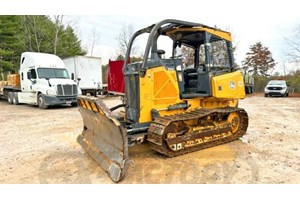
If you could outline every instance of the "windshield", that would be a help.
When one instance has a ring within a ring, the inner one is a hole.
[[[215,66],[222,67],[230,67],[228,51],[228,47],[225,40],[218,40],[210,43],[209,50],[210,59],[212,66],[217,67]]]
[[[38,74],[39,78],[57,78],[70,79],[68,72],[66,69],[52,68],[40,68],[36,71],[38,71]]]
[[[285,81],[271,81],[267,84],[270,85],[286,85]]]
[[[208,53],[209,59],[207,59],[209,63],[210,63],[212,67],[230,67],[229,57],[227,48],[226,43],[226,41],[222,40],[221,40],[210,43],[208,49]],[[183,61],[186,65],[189,68],[198,67],[196,66],[195,65],[195,57],[194,59],[195,53],[195,48],[184,44],[182,44],[181,47],[176,46],[175,53],[175,57],[182,57]],[[206,45],[202,44],[199,47],[199,64],[200,66],[205,64],[205,46]]]

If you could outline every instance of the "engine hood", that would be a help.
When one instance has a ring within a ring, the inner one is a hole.
[[[288,86],[284,85],[276,84],[272,84],[270,85],[265,86],[268,87],[283,87],[281,88],[286,87]]]
[[[70,79],[49,79],[50,84],[53,85],[60,85],[58,84],[65,85],[71,85],[76,84],[75,81],[74,81]]]

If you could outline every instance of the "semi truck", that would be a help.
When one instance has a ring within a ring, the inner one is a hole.
[[[8,75],[7,81],[0,82],[0,97],[8,100],[8,103],[16,105],[20,103],[38,105],[38,108],[45,109],[49,106],[66,104],[70,104],[72,106],[76,106],[77,102],[76,98],[81,92],[80,88],[77,85],[71,78],[62,60],[58,56],[50,54],[33,52],[24,52],[21,56],[19,74],[12,74]]]
[[[70,73],[72,77],[72,78],[77,84],[81,90],[83,95],[89,94],[92,96],[96,96],[98,92],[99,93],[105,92],[107,88],[107,84],[104,84],[102,78],[102,64],[101,59],[100,57],[82,56],[74,56],[72,57],[64,58],[63,61],[64,62],[66,67]]]

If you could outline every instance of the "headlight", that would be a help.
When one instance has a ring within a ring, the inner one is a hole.
[[[54,90],[48,89],[46,92],[47,95],[56,95],[56,92]]]

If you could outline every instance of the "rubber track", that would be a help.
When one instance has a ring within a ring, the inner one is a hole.
[[[248,126],[248,116],[245,110],[241,108],[221,108],[219,109],[198,109],[194,111],[177,115],[160,117],[155,119],[151,124],[149,130],[148,129],[149,134],[161,135],[163,133],[162,137],[166,138],[165,137],[164,129],[172,122],[189,120],[197,118],[201,118],[205,117],[209,115],[219,114],[229,114],[234,112],[238,112],[241,120],[240,127],[235,134],[228,137],[200,144],[192,147],[177,151],[172,151],[166,144],[160,145],[155,144],[149,141],[149,144],[152,149],[168,157],[173,157],[189,153],[203,149],[216,146],[236,140],[241,137],[245,134]]]

